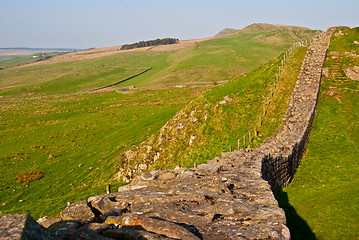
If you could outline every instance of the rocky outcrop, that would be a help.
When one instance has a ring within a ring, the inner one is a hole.
[[[305,150],[316,108],[321,76],[321,71],[333,28],[315,38],[308,50],[288,109],[284,117],[282,125],[273,136],[268,139],[256,149],[249,149],[225,153],[207,163],[194,168],[179,168],[169,171],[158,171],[146,172],[139,175],[128,185],[119,188],[118,192],[89,197],[87,201],[71,204],[61,213],[62,220],[58,222],[54,219],[43,219],[42,224],[59,239],[222,239],[290,239],[290,233],[286,225],[285,213],[278,205],[273,193],[289,183]]]

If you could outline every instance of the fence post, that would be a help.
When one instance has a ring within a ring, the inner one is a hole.
[[[250,130],[248,130],[249,137],[249,141],[248,141],[250,145],[251,143],[251,134]]]
[[[108,195],[110,192],[110,185],[106,185],[106,191]]]
[[[266,115],[266,105],[263,105],[263,117],[267,116]]]
[[[238,139],[238,152],[240,149],[240,139]]]
[[[245,136],[245,134],[243,137],[243,144],[245,150],[246,148]]]

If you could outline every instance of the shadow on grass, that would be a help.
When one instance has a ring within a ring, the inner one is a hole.
[[[315,240],[316,238],[315,234],[312,231],[304,219],[301,218],[297,213],[294,207],[290,205],[287,193],[281,190],[275,196],[278,202],[280,207],[284,209],[287,221],[287,225],[291,233],[291,239],[294,240]]]

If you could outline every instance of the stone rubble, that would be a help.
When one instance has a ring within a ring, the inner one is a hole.
[[[128,185],[119,188],[118,192],[89,197],[86,201],[69,204],[61,213],[61,219],[51,218],[44,218],[38,223],[47,227],[47,231],[39,225],[49,239],[186,239],[190,240],[205,239],[290,239],[290,233],[286,225],[285,213],[278,205],[273,193],[288,184],[293,176],[308,141],[312,122],[315,114],[323,63],[332,33],[339,28],[331,28],[316,37],[308,50],[288,109],[283,119],[283,123],[276,133],[257,148],[224,153],[219,157],[193,168],[179,168],[169,171],[158,171],[146,172],[139,175]],[[8,223],[0,228],[0,237],[14,236],[7,239],[21,239],[17,236],[26,234],[27,230],[23,223],[12,230],[11,223],[18,222],[9,215],[0,215],[1,221]],[[27,215],[23,215],[20,220],[31,218]]]

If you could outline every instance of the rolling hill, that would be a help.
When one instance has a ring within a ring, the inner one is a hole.
[[[297,26],[281,25],[274,24],[258,23],[254,23],[242,29],[239,29],[227,28],[221,31],[216,35],[217,37],[227,35],[239,33],[245,34],[258,33],[266,32],[281,31],[285,30],[298,31],[306,31],[310,30],[309,28]]]
[[[257,114],[268,94],[280,61],[277,57],[281,55],[299,39],[303,41],[310,39],[318,31],[282,29],[274,26],[275,31],[266,31],[235,34],[222,37],[198,40],[186,40],[172,46],[159,46],[121,51],[119,47],[94,49],[61,55],[47,61],[0,70],[0,103],[1,116],[0,120],[1,178],[0,193],[1,213],[20,213],[27,212],[36,217],[47,215],[56,215],[68,201],[76,201],[91,195],[103,193],[107,184],[121,185],[113,177],[123,165],[122,155],[159,133],[162,127],[175,116],[177,112],[190,110],[189,114],[196,108],[202,111],[228,96],[234,102],[220,107],[215,112],[211,112],[211,123],[196,130],[203,130],[203,135],[197,138],[200,144],[187,151],[187,158],[176,158],[172,157],[155,167],[167,168],[177,164],[186,165],[208,160],[226,149],[237,141],[223,133],[229,130],[242,137],[258,121]],[[286,108],[284,100],[278,100],[282,106],[273,105],[273,116],[267,119],[268,123],[253,144],[257,144],[275,129],[280,120],[275,112],[279,109]],[[289,75],[295,76],[306,48],[299,48],[292,58],[294,69],[287,69]],[[152,70],[104,91],[91,92],[91,90],[131,77],[152,66]],[[294,82],[288,80],[278,97],[290,96],[290,87]],[[186,139],[175,148],[173,144],[167,149],[179,154],[187,143]],[[19,181],[20,176],[32,176],[42,171],[42,178],[35,180],[30,177],[24,182]],[[211,144],[221,143],[212,149]]]

